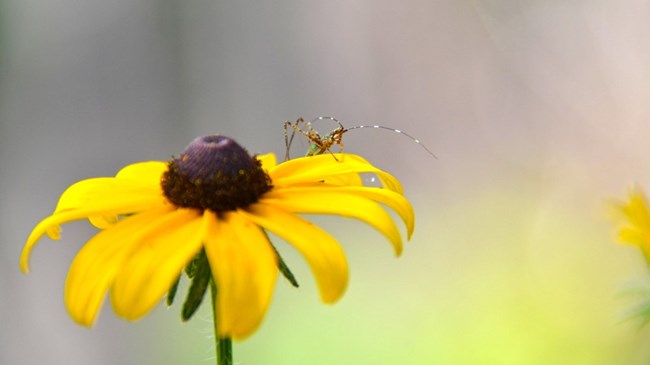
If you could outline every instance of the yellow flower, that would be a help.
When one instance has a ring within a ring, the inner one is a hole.
[[[250,335],[259,325],[269,305],[278,271],[278,258],[264,230],[272,232],[286,241],[302,254],[308,263],[316,280],[322,301],[330,304],[340,298],[347,286],[348,270],[346,259],[338,242],[325,231],[295,214],[333,214],[365,221],[386,236],[398,256],[402,249],[401,236],[390,215],[383,209],[383,205],[395,211],[405,223],[408,239],[414,229],[414,214],[410,203],[403,197],[400,184],[393,176],[376,168],[361,157],[349,154],[337,154],[337,160],[328,155],[300,158],[277,164],[273,154],[252,157],[232,139],[222,136],[204,136],[193,141],[180,157],[169,162],[143,162],[126,166],[113,177],[92,178],[75,183],[63,193],[53,213],[38,224],[28,238],[20,260],[21,270],[28,272],[30,251],[44,233],[52,239],[60,239],[60,224],[85,218],[101,230],[84,245],[71,264],[65,286],[65,302],[72,319],[88,327],[94,323],[108,290],[116,314],[132,321],[144,316],[161,300],[188,264],[201,250],[205,250],[217,289],[216,307],[218,336],[240,339]],[[384,188],[363,186],[361,173],[372,173],[379,177]]]
[[[618,234],[618,238],[620,241],[638,246],[642,251],[647,261],[650,262],[650,212],[648,208],[648,203],[644,193],[640,189],[636,188],[629,193],[629,200],[625,203],[619,203],[615,205],[616,211],[622,216],[624,223],[619,229]]]

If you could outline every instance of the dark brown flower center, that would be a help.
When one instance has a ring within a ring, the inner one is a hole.
[[[227,137],[218,135],[211,135],[197,138],[187,147],[180,157],[169,162],[169,168],[164,174],[162,180],[163,191],[168,200],[177,206],[190,208],[207,209],[217,212],[232,210],[246,206],[257,201],[260,196],[272,188],[271,180],[261,167],[261,162],[255,158],[250,156],[247,151],[233,140]]]

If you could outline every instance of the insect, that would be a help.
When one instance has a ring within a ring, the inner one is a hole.
[[[296,133],[300,133],[308,139],[310,143],[308,150],[305,156],[310,156],[322,154],[327,152],[331,153],[334,158],[338,160],[330,150],[335,145],[339,146],[341,152],[344,146],[342,140],[343,134],[355,129],[370,128],[389,130],[403,135],[420,145],[427,153],[437,159],[436,155],[417,139],[403,131],[388,127],[377,125],[361,125],[345,128],[340,121],[333,117],[327,117],[321,116],[308,122],[301,118],[299,118],[294,122],[285,121],[284,126],[286,152],[284,160],[289,160],[290,148]],[[321,120],[329,120],[336,123],[337,127],[326,135],[322,136],[312,128],[312,123]],[[306,131],[300,127],[301,123],[306,125]],[[293,129],[289,137],[289,129]]]

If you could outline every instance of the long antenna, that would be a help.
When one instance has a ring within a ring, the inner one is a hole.
[[[366,128],[383,129],[395,132],[403,135],[410,139],[421,146],[425,151],[433,157],[437,159],[437,156],[423,144],[420,140],[401,130],[393,128],[377,125],[358,125],[360,126],[355,126],[343,129],[345,133],[351,130],[358,129]]]
[[[310,123],[312,123],[321,120],[327,120],[332,121],[338,124],[339,128],[342,128],[341,133],[345,133],[351,130],[357,129],[368,128],[383,129],[395,132],[403,135],[412,140],[416,143],[420,145],[425,151],[433,157],[437,159],[437,156],[423,144],[420,140],[401,130],[384,126],[378,125],[360,125],[347,128],[343,127],[343,126],[339,120],[333,117],[327,116],[321,116],[311,120]]]

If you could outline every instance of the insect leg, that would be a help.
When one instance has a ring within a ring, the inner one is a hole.
[[[300,133],[310,140],[311,140],[310,134],[301,129],[299,124],[303,123],[306,124],[311,132],[311,127],[309,123],[304,121],[303,118],[298,118],[295,122],[285,121],[284,124],[285,146],[286,147],[285,156],[285,161],[290,159],[290,149],[296,132]],[[288,131],[290,126],[292,128],[290,138]]]
[[[285,154],[285,161],[289,160],[290,158],[290,150],[292,142],[296,132],[293,123],[289,121],[285,121],[284,124],[284,129],[285,149],[286,147]],[[288,134],[289,126],[291,126],[292,127],[291,136],[290,138]]]

